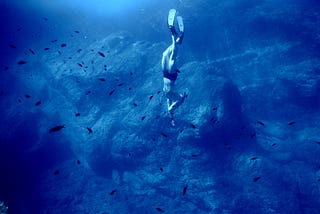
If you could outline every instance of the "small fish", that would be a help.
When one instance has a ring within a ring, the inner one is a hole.
[[[317,141],[316,144],[320,145],[320,141]]]
[[[55,40],[51,40],[51,43],[54,43],[58,41],[56,38]]]
[[[112,95],[115,91],[115,89],[114,89],[108,93],[110,94],[108,95]]]
[[[77,30],[73,31],[76,33],[81,33]]]
[[[54,175],[59,175],[60,173],[60,171],[59,170],[55,170],[54,173]]]
[[[105,57],[104,53],[100,52],[98,52],[99,55],[103,57]]]
[[[90,91],[91,90],[87,91],[86,95],[88,95],[92,92]]]
[[[164,210],[158,207],[155,209],[159,212],[164,212]]]
[[[65,125],[58,125],[54,127],[49,130],[49,133],[51,133],[59,131],[63,129],[64,127],[65,129]]]
[[[17,64],[22,65],[28,63],[26,61],[20,60],[20,62],[19,60]]]
[[[58,50],[58,54],[61,55],[62,54],[61,51]]]
[[[160,167],[160,171],[163,172],[164,171],[162,167]]]
[[[120,83],[116,86],[120,87],[123,86],[123,83]]]
[[[136,107],[139,106],[135,103],[132,104]]]
[[[190,124],[193,129],[197,128],[196,127],[195,125],[191,123],[192,124]]]
[[[217,111],[217,107],[215,107],[211,110],[216,111]]]
[[[80,165],[81,164],[80,160],[77,160],[77,164]]]
[[[25,98],[30,98],[31,96],[29,94],[25,94]]]
[[[168,137],[165,133],[161,132],[160,134],[165,137]]]
[[[60,47],[66,47],[68,45],[64,43],[60,45],[62,46]]]
[[[187,183],[183,189],[182,195],[184,196],[186,194],[188,187]]]
[[[147,116],[142,116],[141,118],[142,122],[146,117]]]
[[[16,47],[15,45],[11,44],[8,46],[13,49],[17,48]]]
[[[83,49],[78,49],[77,51],[79,54],[82,50]]]
[[[292,121],[287,124],[290,126],[291,126],[297,123],[294,121]]]
[[[78,117],[80,116],[80,113],[76,113],[75,116]]]
[[[131,88],[130,86],[128,89],[129,91],[133,89]]]
[[[274,143],[271,145],[272,147],[276,145],[276,143]]]
[[[254,179],[253,177],[253,182],[257,182],[261,177],[255,177]]]
[[[117,192],[117,189],[114,189],[108,194],[112,196],[113,195]]]
[[[47,47],[43,49],[46,51],[50,49],[50,48]]]
[[[37,101],[35,104],[35,106],[37,106],[41,105],[41,101]]]
[[[79,67],[83,67],[83,65],[79,63],[78,64]]]
[[[257,121],[258,124],[262,126],[266,126],[265,125],[262,121]]]
[[[34,55],[35,55],[35,52],[31,49],[29,49],[30,52]]]
[[[254,138],[256,135],[256,133],[252,133],[250,137],[250,138]]]
[[[149,98],[149,101],[151,101],[153,97],[153,96],[152,94]]]
[[[192,157],[198,157],[198,155],[194,154],[192,154]]]
[[[258,157],[253,157],[249,160],[256,160],[257,158]]]
[[[157,94],[160,94],[161,92],[162,91],[157,91]]]
[[[93,130],[91,128],[87,127],[88,132],[89,134],[93,133]]]
[[[133,72],[130,72],[130,76],[134,75],[133,74]]]
[[[103,78],[99,78],[100,81],[104,82],[107,81]]]

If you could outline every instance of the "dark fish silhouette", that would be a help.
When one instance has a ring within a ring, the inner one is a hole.
[[[78,117],[80,116],[80,113],[76,113],[75,116]]]
[[[25,94],[25,98],[30,98],[31,96],[29,94]]]
[[[320,141],[315,142],[319,145],[320,145]]]
[[[16,64],[22,65],[28,63],[25,61],[21,60]]]
[[[76,33],[81,33],[77,30],[73,31]]]
[[[292,121],[287,124],[290,126],[291,126],[297,123],[294,121]]]
[[[10,44],[9,47],[13,49],[17,47],[16,46],[12,44]]]
[[[160,134],[165,137],[168,137],[165,133],[161,132]]]
[[[92,92],[90,91],[91,90],[87,91],[86,95],[88,95]]]
[[[113,195],[117,192],[117,189],[114,189],[108,194],[112,196]]]
[[[83,67],[83,65],[79,63],[78,62],[78,66]]]
[[[48,48],[44,48],[45,51],[49,50],[51,48],[46,47]]]
[[[77,160],[77,164],[80,165],[81,164],[80,160]]]
[[[130,86],[128,89],[129,91],[133,89],[131,88]]]
[[[34,55],[35,55],[35,52],[31,49],[29,49],[30,52]]]
[[[159,212],[164,212],[164,210],[158,207],[155,209]]]
[[[99,78],[100,81],[104,82],[107,81],[103,78]]]
[[[98,52],[99,55],[103,57],[105,57],[104,53],[100,52]]]
[[[157,91],[157,94],[160,94],[161,92],[162,91]]]
[[[261,177],[255,177],[254,179],[253,177],[253,182],[257,182]]]
[[[41,105],[41,101],[37,101],[35,104],[35,106],[37,106]]]
[[[64,127],[65,129],[65,125],[58,125],[54,127],[49,130],[49,133],[51,133],[59,131],[63,129]]]
[[[187,183],[183,189],[182,195],[184,196],[186,194],[188,187]]]
[[[82,50],[83,49],[78,49],[77,51],[79,54]]]
[[[111,90],[113,91],[110,91],[109,95],[112,95],[115,91],[115,89]]]
[[[160,167],[160,171],[163,172],[164,171],[162,167]]]
[[[51,43],[54,43],[58,41],[59,40],[54,39],[56,40],[51,40]]]
[[[116,85],[120,87],[123,86],[123,83],[119,83],[120,84]]]
[[[264,126],[266,125],[262,122],[260,121],[257,121],[258,124],[262,126]]]
[[[217,109],[217,107],[215,107],[211,110],[216,111]]]
[[[91,128],[87,127],[88,132],[89,134],[93,133],[93,130]]]
[[[197,127],[193,124],[190,124],[193,129],[195,129]]]
[[[59,170],[55,170],[54,173],[54,175],[59,175],[60,173],[60,171]]]
[[[63,54],[61,52],[61,51],[58,50],[59,55]]]
[[[132,104],[136,107],[139,106],[135,103]]]
[[[256,160],[258,158],[256,157],[252,157],[251,160]]]
[[[149,98],[149,101],[151,101],[153,97],[153,96],[152,94]]]
[[[270,146],[275,146],[277,144],[275,143],[274,143]]]
[[[60,45],[62,46],[60,47],[66,47],[68,45],[64,43]]]
[[[141,118],[142,122],[146,117],[147,116],[142,116]]]
[[[256,133],[252,133],[250,137],[250,138],[254,138],[256,135]]]

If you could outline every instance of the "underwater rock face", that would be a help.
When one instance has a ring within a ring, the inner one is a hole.
[[[212,8],[212,2],[202,0],[190,5],[181,6],[181,13],[185,18],[187,31],[178,58],[180,73],[175,86],[179,93],[187,92],[188,96],[174,114],[176,126],[171,125],[162,88],[161,54],[170,44],[170,34],[165,25],[166,7],[142,21],[147,25],[137,29],[153,36],[153,30],[166,36],[150,41],[136,37],[135,32],[120,31],[87,39],[83,30],[72,30],[72,39],[66,37],[45,39],[44,45],[26,48],[13,62],[0,71],[0,117],[0,157],[1,163],[0,196],[15,213],[247,213],[316,213],[320,204],[320,164],[319,63],[319,22],[317,7],[306,9],[293,1],[285,1],[286,7],[275,1],[256,2],[252,1],[216,1]],[[12,51],[20,50],[20,46],[10,41],[8,49]],[[163,16],[163,25],[156,25],[160,20],[151,21],[155,15]]]

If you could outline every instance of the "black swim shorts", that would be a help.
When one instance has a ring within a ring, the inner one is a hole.
[[[171,73],[168,72],[168,70],[164,70],[163,73],[163,77],[164,77],[172,81],[175,81],[177,79],[178,73],[177,72]]]

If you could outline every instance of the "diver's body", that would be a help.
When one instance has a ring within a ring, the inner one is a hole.
[[[164,85],[163,90],[167,99],[168,111],[170,114],[172,121],[171,121],[174,126],[173,116],[173,112],[183,101],[186,96],[186,92],[182,95],[178,94],[174,89],[174,85],[178,75],[179,71],[176,66],[176,60],[178,52],[178,47],[182,42],[184,34],[184,30],[182,17],[179,16],[175,18],[176,11],[173,9],[169,11],[168,26],[172,34],[171,39],[172,37],[172,43],[163,53],[161,66],[162,64],[163,77]],[[174,27],[174,22],[176,18],[179,25],[179,34]],[[174,12],[174,15],[170,14],[170,13]]]

